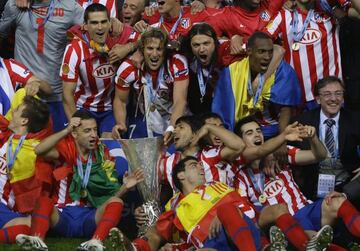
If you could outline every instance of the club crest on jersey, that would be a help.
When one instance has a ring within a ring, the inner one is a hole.
[[[270,20],[270,16],[268,12],[266,11],[262,11],[264,12],[260,13],[260,18],[264,21],[269,21]]]
[[[314,15],[313,19],[314,19],[316,23],[322,23],[327,21],[331,19],[330,18],[329,16],[325,16],[318,13],[314,13]]]
[[[311,28],[307,28],[304,35],[302,38],[299,42],[303,44],[313,44],[320,40],[322,36],[321,32],[319,30]]]
[[[115,74],[115,72],[112,66],[113,65],[107,64],[104,64],[100,65],[94,69],[92,75],[96,78],[104,79],[113,77]]]
[[[7,164],[6,159],[2,156],[0,156],[0,175],[6,175],[7,173]]]
[[[275,180],[274,180],[269,183],[267,183],[264,189],[264,193],[266,196],[267,197],[274,197],[279,194],[282,190],[284,186],[284,182],[282,180],[278,179],[277,179]]]
[[[183,27],[184,29],[188,29],[190,26],[190,19],[188,18],[182,18],[180,22],[182,28]]]

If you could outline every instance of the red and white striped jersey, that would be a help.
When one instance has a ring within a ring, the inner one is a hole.
[[[15,198],[13,192],[11,191],[11,187],[9,181],[8,182],[7,163],[6,158],[7,142],[0,147],[0,203],[1,203],[8,206],[9,208],[13,208],[13,207],[15,203]]]
[[[223,145],[222,147],[214,147],[206,148],[202,150],[200,156],[200,160],[204,168],[206,182],[210,183],[211,182],[221,182],[226,184],[231,187],[233,187],[234,179],[235,175],[238,171],[239,168],[241,168],[242,159],[241,155],[234,163],[231,164],[221,158],[221,150],[223,149]]]
[[[4,59],[0,58],[0,84],[1,82],[0,91],[0,114],[5,115],[9,109],[11,104],[11,101],[14,95],[15,91],[18,87],[25,86],[26,82],[34,75],[27,69],[27,67],[20,63],[12,59]]]
[[[316,7],[313,17],[305,31],[304,35],[298,43],[298,48],[293,49],[294,43],[292,39],[292,24],[294,21],[295,12],[291,12],[283,9],[271,20],[264,30],[274,38],[281,37],[283,41],[283,45],[286,50],[285,59],[295,70],[302,85],[303,95],[306,101],[311,101],[315,99],[313,94],[314,86],[319,79],[331,75],[342,77],[341,63],[338,32],[338,27],[335,22],[335,19],[325,13],[320,11]],[[298,31],[302,28],[307,15],[305,12],[298,9],[298,19],[299,23]]]
[[[238,187],[240,191],[246,195],[253,204],[257,206],[275,205],[278,204],[283,203],[287,204],[289,211],[292,215],[305,206],[310,203],[302,193],[293,178],[291,169],[288,167],[283,170],[273,178],[270,178],[265,175],[265,179],[262,186],[260,179],[261,171],[252,169],[249,167],[239,171],[236,178],[238,179]],[[288,147],[288,158],[290,164],[295,164],[295,156],[298,149],[293,147]],[[261,195],[265,195],[266,201],[261,203],[259,198]],[[260,188],[260,192],[255,188]],[[258,184],[254,184],[255,181]]]
[[[110,17],[114,17],[117,18],[118,16],[117,0],[88,0],[90,1],[84,0],[77,0],[77,3],[83,7],[85,9],[90,5],[94,3],[98,3],[103,5],[106,6],[107,9],[110,16]]]
[[[177,190],[174,185],[174,183],[172,177],[172,172],[174,167],[181,159],[181,153],[177,151],[177,152],[174,153],[170,155],[164,156],[165,157],[161,160],[162,162],[160,166],[160,172],[162,175],[161,180],[163,180],[170,185],[173,190],[173,191],[177,191]]]
[[[150,72],[151,78],[152,76],[153,89],[157,89],[156,95],[156,99],[161,101],[164,107],[171,107],[172,105],[173,92],[174,84],[178,81],[185,80],[189,78],[188,64],[186,58],[179,54],[174,54],[166,60],[166,64],[164,73],[163,78],[164,81],[160,81],[160,85],[161,86],[157,87],[158,71],[154,71]],[[137,68],[132,62],[132,61],[128,59],[123,62],[120,66],[117,71],[115,80],[116,86],[119,90],[130,90],[131,86],[133,88],[136,94],[136,99],[140,102],[139,106],[142,112],[144,111],[143,99],[143,95],[138,99],[140,93],[143,86],[146,82],[145,77],[146,72]]]
[[[76,82],[77,84],[75,92],[75,97],[76,107],[85,109],[96,112],[100,112],[112,110],[112,101],[114,86],[115,73],[116,69],[110,64],[107,57],[98,55],[86,42],[75,37],[67,47],[64,54],[62,66],[60,72],[60,76],[64,82]],[[136,35],[135,31],[129,35],[127,42],[132,42]],[[116,44],[116,40],[111,42]],[[119,37],[119,42],[121,38]]]

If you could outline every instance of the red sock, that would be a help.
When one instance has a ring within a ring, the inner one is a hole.
[[[335,244],[332,244],[331,242],[330,246],[325,250],[332,251],[345,251],[348,250]]]
[[[217,211],[217,215],[220,221],[224,227],[227,233],[231,238],[236,246],[240,251],[244,250],[245,251],[257,250],[255,242],[250,227],[241,214],[237,208],[231,204],[224,204],[219,207]]]
[[[133,243],[136,247],[138,251],[151,251],[151,249],[147,241],[143,239],[139,238],[138,238],[134,240]]]
[[[26,225],[17,225],[15,226],[8,227],[1,229],[0,230],[0,243],[15,243],[15,239],[18,234],[24,234],[29,235],[30,233],[30,227]]]
[[[105,209],[100,221],[97,226],[96,230],[93,236],[93,240],[94,239],[104,240],[107,236],[108,235],[111,228],[117,226],[120,220],[123,207],[123,204],[120,202],[110,202],[110,203],[106,205]]]
[[[49,219],[54,207],[54,205],[53,201],[49,197],[43,196],[38,199],[38,202],[32,214],[31,223],[31,230],[30,234],[34,236],[38,236],[43,239],[44,239],[49,228]]]
[[[296,250],[304,250],[306,249],[306,245],[309,240],[308,236],[307,236],[302,228],[298,223],[289,213],[285,213],[276,219],[276,224],[283,232],[287,238],[290,242],[292,244],[298,249]]]
[[[338,211],[338,217],[342,218],[342,219],[347,227],[351,234],[357,237],[360,237],[360,214],[358,210],[347,200],[345,200],[340,207]]]

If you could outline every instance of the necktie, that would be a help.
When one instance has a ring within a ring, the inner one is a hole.
[[[331,157],[335,158],[336,157],[335,146],[335,142],[334,135],[332,129],[331,129],[334,124],[335,126],[335,121],[332,119],[326,119],[325,122],[326,126],[325,137],[325,144],[328,150],[331,155]]]

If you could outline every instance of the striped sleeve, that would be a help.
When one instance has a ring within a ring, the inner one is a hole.
[[[287,146],[288,152],[288,160],[289,164],[294,165],[296,164],[296,159],[295,161],[296,153],[297,151],[301,149],[291,146]]]
[[[115,78],[116,87],[121,90],[128,90],[130,89],[130,85],[138,80],[139,80],[139,72],[138,70],[131,61],[130,59],[126,59],[119,67]]]
[[[27,67],[19,62],[16,61],[12,59],[6,60],[8,59],[4,59],[4,63],[8,71],[12,84],[15,88],[18,86],[24,86],[26,83],[33,75]]]
[[[79,77],[79,67],[81,60],[81,50],[78,41],[74,41],[66,47],[63,59],[61,68],[60,69],[60,76],[63,81],[72,82],[77,82],[77,81]]]

